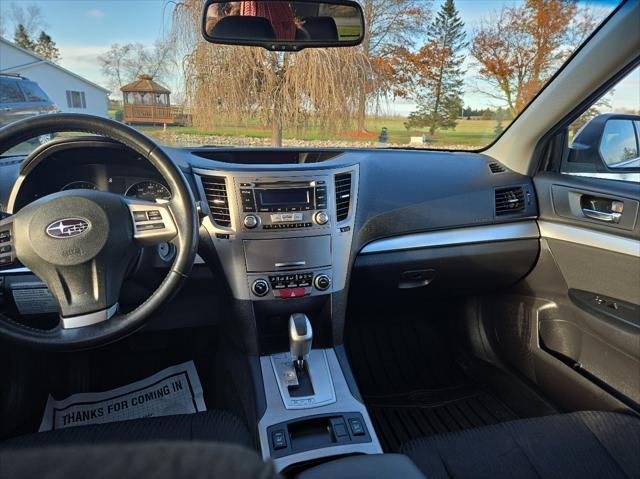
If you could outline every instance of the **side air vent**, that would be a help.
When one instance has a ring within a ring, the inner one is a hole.
[[[497,216],[523,211],[525,208],[525,199],[524,192],[522,187],[508,187],[508,188],[495,189],[495,207]]]
[[[494,162],[488,164],[491,171],[493,174],[502,173],[506,171],[506,170],[501,164]]]
[[[351,201],[351,173],[345,173],[343,174],[339,174],[335,176],[335,186],[336,208],[336,218],[338,222],[343,221],[348,218]]]
[[[227,191],[225,177],[206,176],[202,176],[201,179],[206,197],[212,216],[214,222],[218,225],[224,227],[231,227],[231,220],[229,208]]]

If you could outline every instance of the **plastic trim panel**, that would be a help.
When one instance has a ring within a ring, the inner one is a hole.
[[[365,246],[359,254],[370,254],[433,247],[459,245],[489,242],[539,238],[540,234],[535,221],[525,221],[521,222],[462,228],[406,235],[373,241]]]

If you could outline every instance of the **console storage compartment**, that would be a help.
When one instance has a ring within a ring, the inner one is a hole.
[[[301,238],[258,240],[243,240],[247,272],[261,272],[284,271],[295,269],[304,269],[331,266],[331,235],[325,235]]]
[[[296,476],[296,479],[316,479],[335,478],[364,479],[383,479],[392,478],[415,479],[425,479],[425,477],[417,467],[407,456],[399,454],[375,454],[371,455],[360,455],[347,457],[322,464],[308,469]]]

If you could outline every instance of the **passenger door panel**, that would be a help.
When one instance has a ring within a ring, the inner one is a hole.
[[[540,208],[541,259],[526,283],[535,297],[547,301],[554,314],[538,315],[537,338],[540,349],[537,353],[555,355],[557,368],[571,368],[598,388],[603,389],[628,406],[638,408],[640,400],[640,234],[638,214],[640,202],[640,188],[635,184],[552,173],[543,173],[534,178]]]

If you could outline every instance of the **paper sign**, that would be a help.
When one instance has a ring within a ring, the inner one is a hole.
[[[194,413],[206,410],[201,384],[193,360],[185,363],[167,368],[147,378],[113,390],[96,393],[78,393],[61,400],[56,400],[49,395],[43,418],[39,432],[68,427],[106,423],[148,417]]]

